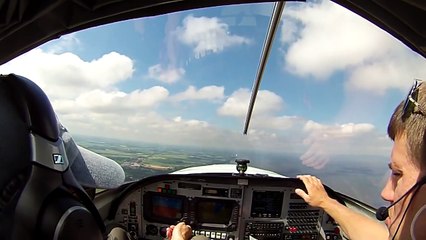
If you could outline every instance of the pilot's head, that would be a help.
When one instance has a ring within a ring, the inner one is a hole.
[[[401,138],[405,138],[407,146],[408,153],[411,161],[415,166],[424,171],[426,167],[426,141],[425,137],[426,127],[426,83],[420,80],[416,80],[413,86],[407,96],[396,108],[390,120],[388,127],[388,136],[394,141]]]
[[[390,120],[388,127],[388,135],[394,141],[389,166],[391,173],[381,194],[383,199],[391,203],[395,202],[402,197],[402,200],[389,209],[389,217],[386,221],[392,237],[397,232],[396,239],[406,239],[409,235],[411,223],[416,213],[424,202],[422,204],[421,194],[418,194],[410,201],[413,196],[422,186],[412,189],[413,185],[426,175],[426,83],[416,80],[413,86],[407,96],[396,108]],[[401,229],[397,231],[398,226],[401,222]]]

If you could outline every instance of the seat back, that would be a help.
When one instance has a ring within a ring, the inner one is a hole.
[[[102,239],[105,229],[98,212],[91,200],[75,179],[70,168],[63,142],[59,133],[59,126],[55,114],[49,100],[42,90],[33,82],[21,76],[12,74],[8,75],[0,75],[0,235],[6,239]]]

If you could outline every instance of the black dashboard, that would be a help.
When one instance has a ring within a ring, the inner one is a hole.
[[[250,240],[257,239],[261,240],[326,239],[342,239],[339,227],[333,219],[321,209],[311,207],[293,191],[297,188],[305,189],[303,183],[299,179],[270,177],[263,175],[213,174],[168,174],[147,178],[129,185],[111,207],[110,219],[114,222],[120,224],[136,239],[148,239],[157,240],[166,238],[166,228],[171,225],[183,220],[191,225],[194,235],[204,235],[211,239],[224,240]],[[327,188],[329,195],[339,200],[336,195],[331,189]]]

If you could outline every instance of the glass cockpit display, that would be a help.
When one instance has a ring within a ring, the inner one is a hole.
[[[144,217],[150,220],[165,223],[174,223],[182,218],[184,210],[185,204],[186,199],[184,197],[173,195],[164,194],[160,194],[152,192],[150,192],[144,195]]]
[[[207,199],[198,199],[196,205],[196,214],[197,222],[202,223],[219,224],[223,224],[228,225],[231,219],[234,206],[234,201],[227,200]]]
[[[182,199],[166,197],[156,195],[158,196],[153,196],[152,200],[153,200],[152,208],[153,212],[156,216],[161,217],[172,219],[178,219],[182,218],[182,214],[181,210],[183,205]]]
[[[175,195],[153,192],[148,192],[144,194],[143,207],[143,214],[146,219],[151,222],[158,222],[168,224],[174,224],[183,218],[186,218],[189,222],[193,222],[199,224],[214,224],[227,226],[233,223],[238,212],[238,205],[235,200],[220,199],[198,198],[200,197],[191,198],[181,195]]]
[[[252,200],[251,217],[266,218],[277,218],[281,217],[281,213],[282,209],[284,192],[276,191],[254,191],[253,193]]]

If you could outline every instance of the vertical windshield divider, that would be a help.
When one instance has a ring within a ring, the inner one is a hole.
[[[268,29],[263,47],[259,64],[258,69],[255,80],[253,84],[251,97],[246,117],[244,129],[243,133],[246,135],[247,134],[253,110],[257,95],[260,85],[263,74],[269,55],[272,44],[275,37],[275,34],[278,28],[279,24],[282,14],[284,8],[285,2],[281,1],[275,3]]]

